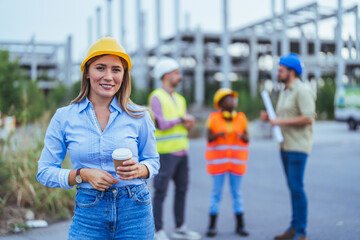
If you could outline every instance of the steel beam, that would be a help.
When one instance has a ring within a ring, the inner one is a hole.
[[[112,0],[107,0],[107,36],[112,36]]]
[[[125,10],[125,0],[120,0],[120,7],[119,11],[120,15],[120,44],[125,48],[123,49],[127,50],[126,37],[126,33]]]
[[[257,94],[258,73],[259,72],[258,65],[258,52],[257,45],[258,47],[256,33],[254,29],[252,32],[249,40],[250,44],[250,60],[249,58],[250,64],[249,74],[250,86],[250,91],[251,97],[255,98]]]
[[[96,15],[97,31],[97,38],[100,39],[102,35],[101,28],[101,9],[102,8],[98,7],[96,9]]]
[[[230,57],[228,52],[228,48],[230,41],[228,26],[228,0],[223,0],[223,15],[222,13],[223,19],[223,33],[221,39],[221,43],[223,51],[223,54],[221,60],[221,67],[223,75],[223,80],[221,83],[221,87],[225,88],[229,88],[231,87],[229,79],[230,67],[231,66]]]
[[[204,104],[205,91],[204,90],[205,86],[204,77],[204,40],[201,28],[199,27],[197,28],[195,39],[195,53],[196,57],[195,76],[195,103],[199,106],[203,106]]]

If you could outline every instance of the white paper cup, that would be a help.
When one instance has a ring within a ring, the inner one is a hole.
[[[115,173],[117,169],[117,167],[122,166],[123,162],[132,158],[132,152],[127,148],[119,148],[115,150],[114,150],[112,154],[112,156],[115,168]]]

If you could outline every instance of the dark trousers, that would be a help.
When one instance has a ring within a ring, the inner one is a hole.
[[[155,223],[155,227],[156,231],[157,231],[163,228],[162,214],[163,212],[163,204],[166,194],[169,182],[171,179],[174,180],[175,188],[174,211],[174,215],[175,219],[176,227],[180,227],[184,222],[185,197],[186,195],[189,178],[188,177],[189,168],[188,167],[188,159],[187,155],[183,156],[177,156],[170,154],[160,154],[160,168],[159,173],[154,179],[154,184],[155,192],[153,200],[153,208]]]

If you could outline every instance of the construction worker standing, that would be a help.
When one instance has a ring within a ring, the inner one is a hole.
[[[198,233],[188,230],[184,224],[184,215],[185,201],[189,178],[188,155],[188,149],[189,145],[187,136],[189,131],[195,123],[194,117],[186,113],[186,103],[184,97],[174,91],[181,81],[182,77],[179,71],[179,64],[173,59],[165,57],[158,62],[154,68],[154,73],[156,80],[161,79],[162,83],[162,87],[157,89],[152,92],[149,98],[149,104],[153,113],[153,117],[155,121],[156,129],[155,135],[157,142],[157,149],[160,155],[160,168],[159,173],[154,180],[154,185],[155,191],[153,205],[156,232],[154,239],[161,240],[165,240],[169,239],[163,228],[162,214],[163,212],[163,202],[165,198],[169,181],[174,179],[175,189],[175,197],[174,210],[176,227],[171,237],[174,239],[199,239],[202,237]]]
[[[285,240],[289,239],[302,240],[306,240],[307,210],[307,200],[303,182],[306,163],[313,141],[312,136],[312,125],[316,116],[315,107],[315,95],[310,88],[305,85],[299,78],[302,72],[302,64],[300,58],[297,54],[291,53],[280,58],[280,65],[278,71],[278,81],[285,84],[285,88],[281,91],[276,108],[277,118],[269,121],[272,126],[276,125],[280,126],[284,139],[280,146],[280,153],[286,178],[291,195],[292,211],[292,219],[290,225],[286,231],[279,235],[275,236],[274,240]],[[261,113],[261,118],[264,122],[269,120],[267,113],[263,110]]]
[[[235,232],[242,236],[248,236],[249,234],[244,228],[243,211],[244,213],[243,200],[241,192],[241,187],[242,177],[246,171],[246,162],[248,158],[248,147],[249,137],[247,131],[247,122],[245,114],[241,112],[236,112],[238,93],[226,88],[221,88],[214,94],[214,107],[220,110],[210,114],[207,125],[208,130],[207,137],[207,148],[205,154],[207,162],[207,171],[212,176],[213,186],[210,203],[210,224],[206,235],[211,238],[217,234],[216,221],[219,211],[219,207],[222,194],[222,189],[225,176],[228,175],[230,180],[231,191],[233,198],[233,205],[237,223]]]

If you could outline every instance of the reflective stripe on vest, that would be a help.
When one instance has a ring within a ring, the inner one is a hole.
[[[221,146],[208,147],[205,149],[210,150],[226,150],[230,149],[235,150],[248,150],[248,147],[243,146],[229,145],[219,145]]]
[[[246,160],[240,160],[228,158],[223,158],[225,159],[217,159],[208,161],[207,164],[221,164],[231,162],[237,164],[246,164]]]
[[[231,121],[232,128],[230,132],[227,128],[226,120],[222,116],[222,112],[216,112],[209,115],[209,127],[211,131],[215,134],[221,132],[226,132],[225,137],[218,137],[213,141],[207,144],[205,155],[207,162],[207,170],[210,175],[219,174],[227,172],[231,172],[235,174],[241,175],[245,174],[247,166],[246,167],[246,162],[248,158],[248,143],[243,142],[242,140],[237,138],[237,133],[243,133],[246,129],[246,119],[244,113],[238,113],[236,117]]]
[[[173,127],[169,129],[164,130],[156,129],[155,135],[157,142],[157,149],[160,154],[170,153],[188,149],[188,139],[187,137],[188,133],[186,129],[183,124],[178,124]],[[186,113],[186,103],[184,97],[183,97],[175,92],[173,94],[173,99],[164,89],[160,88],[155,90],[150,94],[149,101],[151,101],[152,97],[155,96],[159,99],[161,105],[162,111],[163,116],[165,120],[169,121],[183,117]]]

